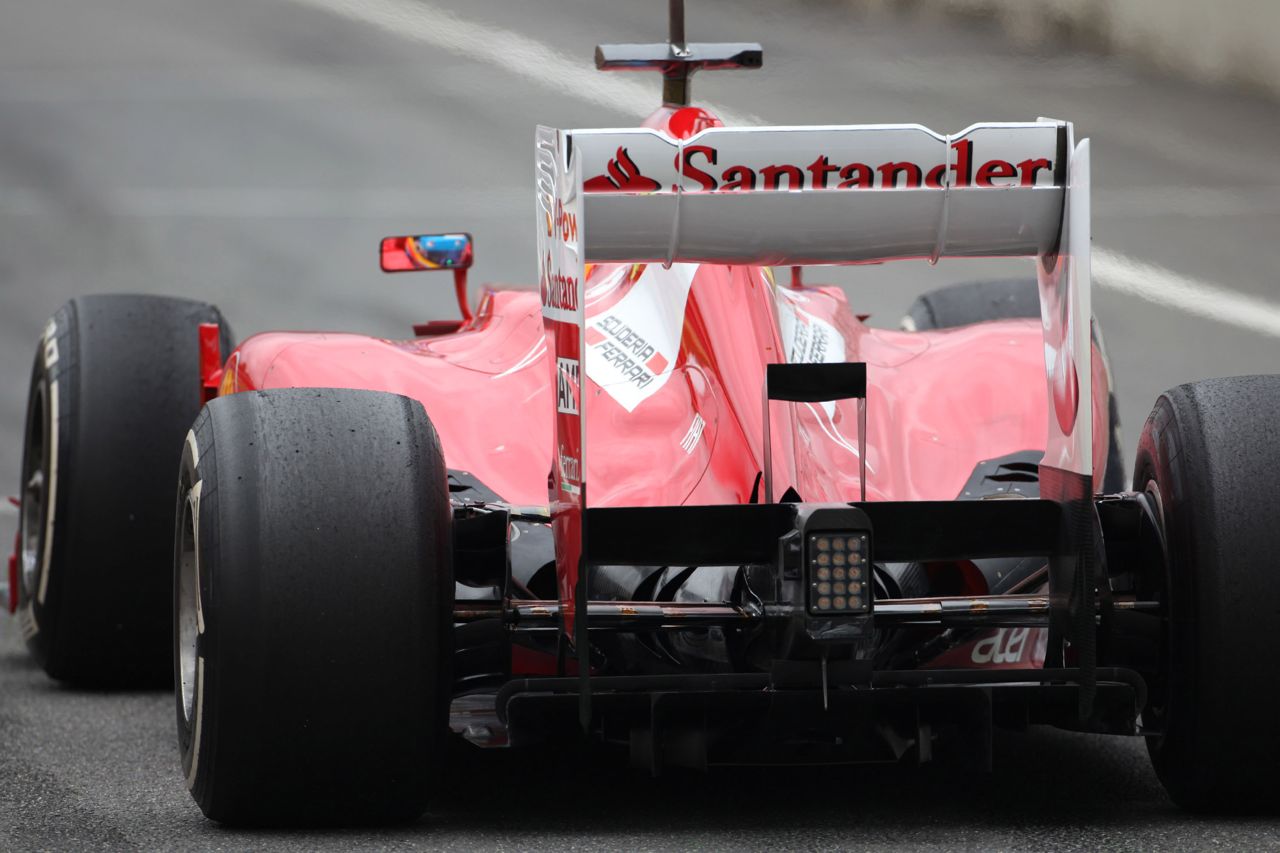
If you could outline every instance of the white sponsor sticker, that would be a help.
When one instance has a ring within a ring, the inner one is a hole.
[[[686,454],[691,454],[695,448],[703,433],[705,426],[705,422],[700,413],[695,413],[694,418],[688,430],[680,443],[681,447]]]
[[[808,296],[779,287],[775,290],[778,295],[779,322],[787,363],[841,363],[846,361],[845,339],[831,323],[805,310],[802,304],[808,301]]]
[[[810,298],[805,295],[780,286],[776,288],[780,332],[787,363],[841,363],[846,361],[845,338],[831,323],[805,310],[802,306]],[[831,400],[819,404],[829,419],[833,418],[837,404]]]
[[[562,444],[559,453],[557,454],[561,489],[568,494],[577,495],[581,493],[581,468],[579,460],[570,453],[566,452],[566,448]]]
[[[586,334],[586,369],[589,376],[599,387],[630,412],[663,387],[671,375],[679,352],[688,295],[699,264],[674,264],[667,270],[656,264],[649,264],[627,294],[609,309],[588,318]]]

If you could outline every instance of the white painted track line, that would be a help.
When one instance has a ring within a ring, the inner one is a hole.
[[[637,119],[647,118],[655,109],[657,89],[653,82],[643,83],[626,73],[602,73],[594,69],[585,57],[569,57],[538,40],[501,28],[464,19],[447,10],[416,0],[294,0],[300,3],[381,28],[387,32],[503,68],[555,92],[627,114]],[[761,125],[760,118],[716,108],[717,112],[727,124],[738,126]]]
[[[1159,266],[1134,259],[1116,251],[1095,246],[1092,255],[1092,274],[1098,284],[1104,288],[1140,298],[1163,307],[1179,310],[1206,319],[1235,326],[1249,331],[1280,338],[1280,304],[1219,286],[1210,282],[1190,277]]]

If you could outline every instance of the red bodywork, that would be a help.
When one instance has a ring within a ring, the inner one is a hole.
[[[1045,446],[1047,409],[1043,334],[1038,320],[1003,320],[943,331],[906,332],[874,328],[861,321],[836,286],[786,286],[763,267],[698,265],[595,265],[587,276],[587,479],[593,506],[653,506],[746,503],[764,463],[762,390],[766,364],[783,360],[863,361],[868,367],[867,499],[872,500],[952,500],[959,495],[978,462]],[[545,505],[552,458],[555,387],[537,291],[486,289],[473,318],[451,334],[398,340],[339,333],[272,332],[248,338],[226,364],[220,393],[280,387],[349,387],[398,393],[421,401],[440,435],[448,467],[469,472],[512,505]],[[858,497],[859,471],[856,400],[822,404],[772,404],[772,431],[775,496],[791,485],[807,501],[849,501]],[[1108,379],[1103,355],[1093,354],[1094,486],[1100,488],[1110,435],[1107,420]],[[686,136],[717,121],[701,109],[663,110],[649,121],[674,136]],[[665,332],[679,349],[666,353],[653,339]],[[1030,650],[1043,643],[1037,629],[1020,642]],[[684,286],[689,290],[681,311],[669,296]],[[1006,649],[981,662],[993,665],[1010,662]],[[1024,667],[1043,657],[1043,650],[1018,657]]]
[[[440,435],[449,467],[470,472],[512,504],[543,505],[551,462],[553,387],[536,292],[486,291],[474,322],[452,335],[396,341],[342,333],[271,332],[246,339],[228,362],[237,390],[283,387],[354,387],[398,393],[421,401]],[[765,366],[782,348],[773,286],[761,268],[702,266],[692,280],[679,356],[668,384],[631,412],[589,383],[588,460],[593,506],[745,503],[763,463],[761,390]],[[868,363],[868,500],[946,500],[955,498],[979,461],[1044,446],[1046,411],[1041,325],[1031,320],[997,321],[940,332],[901,332],[870,327],[855,318],[838,287],[804,287],[788,293],[803,298],[804,310],[835,327],[845,338],[845,358]],[[779,489],[792,484],[807,501],[855,500],[858,482],[856,403],[797,404],[790,418],[775,402],[773,459]],[[1107,439],[1105,370],[1095,357],[1095,485],[1100,486]],[[595,285],[609,279],[610,267],[595,267],[588,286],[588,317]],[[706,426],[690,451],[682,444],[697,414]]]

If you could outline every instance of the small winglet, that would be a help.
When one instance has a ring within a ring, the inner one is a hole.
[[[663,103],[672,106],[689,106],[691,96],[689,79],[697,71],[703,69],[714,70],[753,69],[763,67],[763,49],[759,43],[687,43],[685,39],[683,0],[669,0],[669,41],[665,43],[637,44],[604,44],[596,46],[595,61],[597,69],[607,71],[651,70],[661,72],[664,80]]]

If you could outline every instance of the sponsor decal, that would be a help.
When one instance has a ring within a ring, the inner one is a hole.
[[[679,444],[686,454],[691,454],[695,448],[703,433],[705,426],[705,422],[700,413],[695,413],[694,418],[688,430]]]
[[[575,496],[581,493],[581,461],[562,444],[557,455],[560,488],[563,492]]]
[[[546,214],[546,237],[553,241],[540,255],[540,291],[544,317],[567,323],[576,323],[580,301],[581,279],[577,276],[566,272],[553,256],[553,248],[559,250],[562,246],[575,251],[579,234],[577,213],[565,209],[561,201],[557,199],[554,206],[554,214]]]
[[[991,669],[1028,669],[1044,667],[1048,643],[1048,631],[1043,628],[1024,627],[989,629],[979,632],[975,638],[943,653],[922,665],[923,669],[936,669],[975,666]]]
[[[776,289],[780,331],[787,363],[840,363],[846,361],[845,338],[830,322],[806,310],[803,306],[808,300],[808,296],[783,288]]]
[[[59,358],[57,342],[57,328],[55,319],[50,319],[44,332],[43,353],[44,367],[46,371],[52,368],[57,362]]]
[[[1043,632],[1038,629],[1026,628],[1001,628],[993,635],[975,643],[972,649],[971,660],[974,664],[1004,665],[1021,664],[1026,658],[1027,653],[1030,648],[1034,657]],[[1043,661],[1043,651],[1039,651],[1039,658]],[[1033,629],[1037,635],[1032,642]]]
[[[587,375],[603,390],[630,412],[665,385],[678,356],[688,296],[698,264],[673,264],[669,270],[653,264],[646,266],[633,287],[611,307],[588,319],[585,338]]]
[[[578,236],[578,221],[576,213],[570,210],[566,210],[561,199],[556,199],[553,212],[546,215],[546,237],[553,238],[559,230],[559,241],[566,243],[576,243]]]
[[[549,253],[544,259],[540,284],[544,316],[564,322],[574,322],[575,313],[578,309],[580,281],[576,276],[565,275],[555,269]]]
[[[733,162],[712,145],[698,144],[681,147],[673,165],[677,176],[683,176],[683,185],[671,184],[670,192],[718,192],[940,188],[944,186],[990,188],[1039,186],[1043,177],[1052,182],[1053,160],[1047,157],[1029,157],[1020,160],[992,159],[980,160],[975,156],[973,140],[963,139],[952,142],[949,163],[919,163],[908,160],[887,160],[881,163],[843,162],[826,153],[816,152],[811,162],[807,156],[794,163],[746,164]],[[586,192],[655,192],[662,188],[660,182],[645,174],[626,148],[619,148],[603,173],[584,182]]]
[[[650,341],[615,315],[610,315],[589,330],[587,335],[588,345],[598,345],[600,356],[622,370],[628,380],[634,382],[641,388],[651,383],[656,375],[660,375],[669,363],[667,358],[657,351]]]
[[[615,155],[608,163],[605,174],[598,175],[584,181],[585,192],[656,192],[662,188],[657,181],[642,175],[638,167],[630,156],[627,148],[619,146]]]
[[[561,357],[557,357],[557,411],[564,414],[579,415],[578,399],[580,391],[580,373],[578,360]]]

